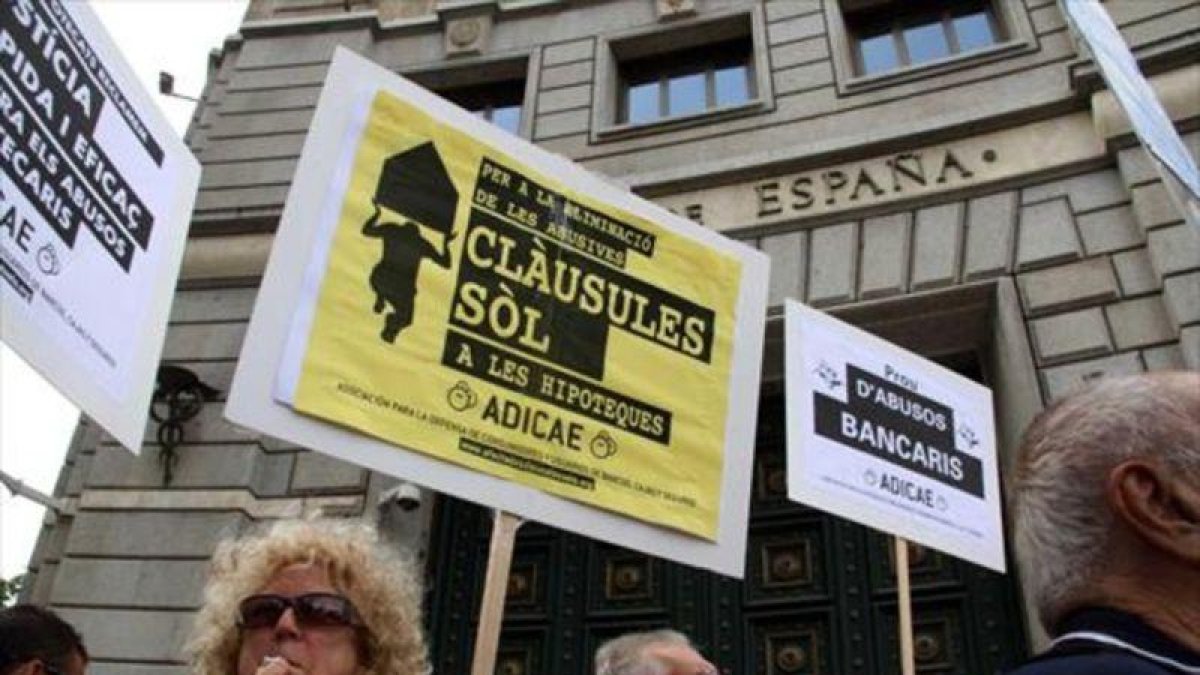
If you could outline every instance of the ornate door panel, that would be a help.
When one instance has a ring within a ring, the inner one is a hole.
[[[899,673],[896,592],[889,537],[786,500],[783,396],[772,396],[761,402],[745,580],[739,582],[534,524],[521,528],[509,581],[497,673],[504,675],[591,675],[591,656],[601,642],[622,633],[670,626],[687,634],[729,675],[888,675]],[[910,546],[915,643],[919,674],[990,675],[1025,654],[1024,633],[1014,580],[920,547]],[[490,535],[490,516],[486,510],[448,497],[440,500],[430,567],[430,632],[437,674],[468,674]]]

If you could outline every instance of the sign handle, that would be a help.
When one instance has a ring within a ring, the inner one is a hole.
[[[505,598],[517,531],[524,521],[520,517],[497,509],[494,513],[494,519],[484,589],[481,606],[473,660],[472,675],[493,675],[504,608]]]
[[[900,537],[894,537],[895,573],[898,588],[899,628],[900,657],[902,670],[902,675],[915,675],[911,597],[907,541]]]

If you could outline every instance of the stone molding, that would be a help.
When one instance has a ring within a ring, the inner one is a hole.
[[[360,513],[363,507],[363,497],[356,495],[317,496],[295,498],[259,499],[247,490],[237,489],[209,490],[92,490],[85,491],[78,499],[69,499],[64,512],[72,515],[80,510],[195,511],[239,511],[256,520],[300,518],[312,515],[334,516]]]
[[[1197,83],[1200,79],[1200,65],[1193,65],[1168,72],[1148,79],[1150,84],[1171,120],[1178,122],[1200,116],[1200,98],[1197,94]],[[1110,140],[1123,135],[1132,133],[1132,127],[1128,118],[1110,90],[1103,90],[1091,95],[1091,106],[1094,125],[1098,135],[1105,140]]]
[[[263,273],[274,239],[274,234],[249,234],[192,238],[187,243],[181,268],[180,281],[184,282],[200,280],[257,277]]]
[[[680,213],[699,204],[704,224],[718,231],[730,231],[770,226],[928,197],[965,188],[980,188],[1101,160],[1108,154],[1101,139],[1095,134],[1090,113],[1082,112],[1008,129],[834,165],[660,197],[655,201]]]
[[[714,230],[730,232],[798,223],[813,218],[825,223],[840,213],[895,205],[963,190],[981,191],[990,186],[1007,184],[1027,176],[1067,170],[1072,166],[1096,163],[1108,155],[1103,143],[1095,134],[1090,113],[1082,112],[1012,128],[914,149],[821,168],[656,197],[654,201],[679,213],[687,213]],[[260,276],[270,251],[273,235],[265,233],[192,238],[186,250],[180,279],[186,282]],[[923,162],[924,182],[911,178],[917,162]]]

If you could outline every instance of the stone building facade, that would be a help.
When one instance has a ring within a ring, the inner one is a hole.
[[[413,511],[380,498],[396,481],[230,424],[221,412],[271,243],[333,48],[341,44],[509,126],[511,130],[687,217],[767,252],[772,262],[762,408],[746,581],[724,580],[535,526],[524,528],[509,585],[509,602],[497,673],[585,673],[597,642],[622,630],[670,624],[690,632],[727,673],[887,673],[896,671],[895,598],[885,538],[786,502],[783,496],[781,301],[798,298],[981,380],[994,388],[1003,471],[1022,427],[1044,404],[1098,377],[1168,368],[1200,368],[1200,236],[1183,221],[1089,60],[1080,55],[1055,0],[976,0],[916,3],[897,0],[252,0],[243,26],[212,58],[209,82],[187,137],[204,170],[163,357],[221,391],[184,425],[169,486],[164,481],[158,424],[151,422],[140,456],[129,454],[87,421],[80,425],[56,489],[69,508],[46,521],[31,564],[26,599],[51,605],[83,630],[100,674],[166,675],[186,672],[180,650],[199,602],[207,559],[217,540],[264,520],[313,512],[377,517],[391,538],[430,559],[430,627],[439,673],[466,673],[488,521],[477,508],[427,493]],[[1043,639],[1022,603],[1016,571],[1003,578],[919,548],[912,552],[919,673],[979,673],[1011,664]],[[1107,0],[1110,11],[1194,153],[1200,141],[1200,4],[1192,0]],[[940,31],[932,57],[907,36],[916,29]]]

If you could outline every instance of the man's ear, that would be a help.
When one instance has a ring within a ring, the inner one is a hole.
[[[1106,489],[1108,500],[1116,516],[1131,530],[1150,545],[1177,558],[1200,565],[1200,486],[1189,484],[1185,476],[1172,474],[1156,463],[1138,459],[1121,462],[1110,472]]]

